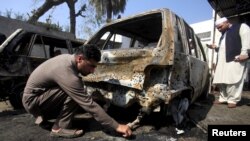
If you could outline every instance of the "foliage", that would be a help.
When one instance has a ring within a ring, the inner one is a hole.
[[[45,27],[45,28],[54,30],[59,31],[63,31],[63,28],[58,24],[60,23],[54,24],[56,23],[52,24],[54,23],[49,23],[37,22],[36,25]]]
[[[6,10],[5,16],[8,18],[11,18],[12,12],[12,10]]]
[[[13,13],[12,10],[6,10],[6,12],[2,14],[2,12],[0,12],[1,13],[0,15],[1,15],[8,18],[22,21],[27,22],[27,18],[24,14],[18,13]],[[60,27],[59,23],[56,24],[51,22],[51,20],[49,20],[50,16],[49,16],[46,21],[48,22],[45,23],[41,22],[33,23],[36,25],[42,26],[46,28],[52,29],[57,31],[61,31],[63,30],[61,26]]]
[[[113,16],[115,16],[119,15],[119,14],[124,12],[126,5],[126,1],[128,0],[89,0],[91,5],[93,5],[95,8],[95,10],[97,14],[97,20],[102,19],[100,18],[106,15],[106,22],[110,22],[111,21]]]
[[[87,39],[95,33],[105,22],[106,17],[104,16],[105,17],[100,17],[98,18],[95,12],[93,14],[93,11],[95,11],[95,8],[91,5],[88,3],[87,4],[87,8],[85,14],[85,18],[81,18],[80,21],[80,25],[79,25],[81,30],[77,34],[81,35],[83,39]]]
[[[13,18],[21,21],[27,21],[27,19],[24,14],[18,13],[14,13],[15,17],[14,15],[15,18]]]

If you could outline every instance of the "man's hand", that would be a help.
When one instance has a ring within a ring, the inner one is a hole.
[[[132,134],[132,132],[129,126],[127,125],[119,124],[116,130],[118,132],[123,134],[123,137],[130,137]]]
[[[240,55],[236,56],[234,61],[238,62],[242,62],[247,60],[248,58],[249,60],[249,56],[247,55]]]
[[[212,44],[211,45],[207,44],[206,45],[207,47],[211,49],[215,49],[216,47],[216,45]]]

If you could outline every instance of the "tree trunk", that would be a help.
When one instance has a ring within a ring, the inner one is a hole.
[[[28,20],[29,23],[33,23],[37,22],[39,18],[43,15],[54,6],[60,5],[61,4],[65,2],[65,0],[46,0],[44,4],[33,13],[33,14]]]
[[[78,0],[73,1],[75,0],[66,0],[67,4],[69,8],[69,10],[70,14],[69,12],[70,18],[70,33],[74,34],[75,36],[76,34],[75,35],[76,30],[75,32],[76,28],[76,21],[75,8],[75,4],[77,1]]]
[[[107,23],[111,22],[112,18],[112,13],[113,9],[111,0],[107,0],[107,1],[106,5],[107,3],[106,7],[107,13],[107,17],[106,21]]]

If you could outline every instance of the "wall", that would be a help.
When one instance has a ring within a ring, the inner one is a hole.
[[[203,21],[189,25],[194,29],[194,31],[200,38],[201,41],[203,45],[204,51],[205,51],[209,66],[210,70],[212,67],[212,62],[215,63],[216,59],[216,53],[212,50],[206,47],[206,44],[212,44],[213,40],[213,38],[212,38],[214,33],[213,29],[214,27],[214,23],[213,19],[208,20],[204,21]],[[215,36],[215,44],[217,44],[219,40],[220,36],[220,34],[216,33]],[[204,35],[205,33],[205,36],[199,36],[203,34]]]

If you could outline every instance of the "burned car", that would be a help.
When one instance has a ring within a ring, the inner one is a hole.
[[[140,113],[138,113],[138,117],[130,125],[131,127],[138,123],[141,116],[156,110],[160,111],[164,109],[169,109],[173,103],[177,103],[176,107],[181,103],[187,106],[192,103],[198,98],[202,96],[206,96],[208,92],[209,82],[209,70],[204,51],[201,43],[199,39],[195,34],[192,28],[182,19],[168,9],[154,10],[126,18],[116,20],[106,25],[102,28],[91,38],[84,43],[89,44],[97,44],[100,48],[102,52],[101,60],[98,65],[94,74],[89,75],[83,78],[87,91],[98,99],[104,99],[107,103],[126,108],[137,102],[141,107]]]
[[[50,58],[55,56],[59,54],[68,53],[73,53],[75,49],[82,45],[85,42],[76,40],[57,37],[58,36],[47,35],[42,33],[36,32],[27,31],[22,29],[18,29],[10,35],[0,46],[0,92],[1,90],[0,96],[0,100],[4,100],[9,99],[14,108],[21,108],[22,106],[21,98],[23,91],[24,87],[29,76],[34,69],[43,62]]]

